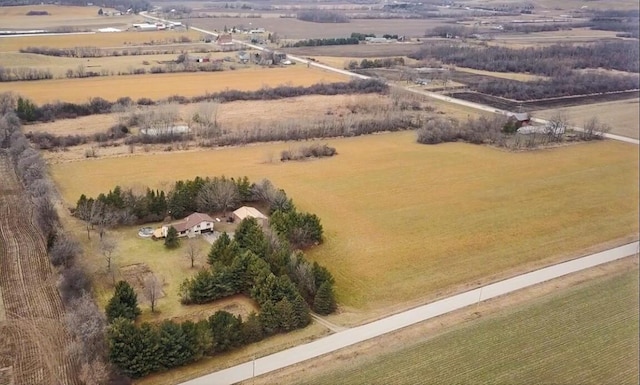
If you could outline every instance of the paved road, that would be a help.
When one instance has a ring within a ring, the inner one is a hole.
[[[639,242],[634,242],[623,246],[537,270],[446,298],[360,326],[344,330],[326,337],[248,362],[185,382],[180,385],[215,385],[232,384],[242,381],[317,357],[406,327],[472,305],[556,278],[639,253]]]

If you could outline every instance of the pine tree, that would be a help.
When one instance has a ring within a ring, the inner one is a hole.
[[[184,365],[190,361],[194,355],[194,354],[190,345],[191,342],[183,329],[181,325],[169,320],[166,320],[159,325],[159,339],[161,348],[160,361],[160,367],[167,369]]]
[[[172,226],[170,226],[168,230],[166,235],[164,244],[166,248],[172,249],[176,248],[179,246],[180,242],[177,230]]]
[[[231,264],[235,257],[239,255],[240,251],[238,245],[235,241],[231,240],[227,233],[223,232],[216,240],[213,244],[210,251],[208,255],[208,263],[213,265],[217,262],[227,266]]]
[[[279,319],[274,306],[273,302],[267,301],[261,304],[261,310],[259,316],[260,323],[262,327],[263,332],[266,336],[277,333],[279,330]]]
[[[245,218],[239,224],[234,234],[234,239],[240,249],[244,251],[250,251],[262,258],[265,256],[267,248],[267,242],[262,229],[255,218]]]
[[[119,281],[116,285],[114,295],[107,304],[106,311],[107,318],[110,323],[116,319],[122,317],[131,320],[135,320],[137,316],[141,314],[137,301],[137,296],[135,292],[128,282],[124,281]]]
[[[292,330],[296,328],[294,316],[294,309],[291,303],[287,298],[283,298],[282,300],[275,304],[275,308],[279,321],[279,326],[280,330],[284,331],[288,331]]]
[[[314,301],[314,311],[322,315],[326,315],[331,313],[336,310],[336,306],[335,295],[333,291],[332,286],[327,280],[318,288]]]
[[[259,341],[263,339],[263,332],[259,317],[257,316],[255,312],[251,312],[248,317],[246,321],[242,323],[242,339],[245,344],[247,344]]]
[[[213,352],[222,352],[241,345],[242,341],[241,330],[241,326],[242,322],[240,317],[237,317],[225,311],[218,311],[209,318],[209,325],[212,336],[212,348]]]
[[[311,321],[311,317],[308,306],[302,296],[298,295],[292,303],[293,309],[293,316],[294,328],[302,328],[308,325]]]

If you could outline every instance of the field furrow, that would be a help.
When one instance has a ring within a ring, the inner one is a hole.
[[[2,293],[6,319],[3,323],[0,341],[4,348],[0,352],[0,368],[11,368],[11,378],[9,383],[22,384],[77,384],[72,363],[64,353],[70,342],[61,320],[63,313],[62,304],[55,285],[55,275],[49,263],[44,240],[32,219],[28,203],[7,156],[0,156],[0,174],[4,183],[0,192],[0,289]]]

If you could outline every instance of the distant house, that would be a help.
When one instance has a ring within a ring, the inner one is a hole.
[[[221,34],[217,36],[216,43],[219,45],[233,45],[234,43],[233,44],[232,34]]]
[[[264,225],[267,219],[267,217],[258,210],[252,207],[247,206],[243,206],[233,212],[234,219],[240,221],[246,218],[256,218],[259,224]]]
[[[169,224],[163,225],[160,232],[161,237],[166,237],[169,229],[172,225],[177,231],[180,238],[186,236],[190,238],[195,237],[196,235],[213,231],[214,225],[214,220],[209,215],[201,213],[193,213],[181,221]]]
[[[531,123],[530,121],[530,117],[528,113],[509,113],[509,119],[515,122],[517,128],[518,128],[529,125]]]

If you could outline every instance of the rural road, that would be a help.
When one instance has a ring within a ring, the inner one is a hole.
[[[442,101],[478,110],[506,115],[510,112],[485,105],[454,98],[437,93],[393,85],[395,87],[401,88],[407,91],[425,96]],[[372,79],[372,77],[355,73],[350,71],[333,67],[295,56],[287,54],[288,59],[294,61],[310,66],[360,79]],[[640,140],[613,134],[605,133],[603,136],[609,139],[640,145]],[[268,50],[267,48],[257,45],[234,39],[234,42],[256,50],[263,51]],[[151,16],[145,12],[139,13],[146,18],[166,23],[172,22],[169,20]],[[195,27],[189,27],[190,29],[217,37],[218,33]],[[547,120],[537,118],[532,120],[540,124],[547,124]],[[571,127],[571,129],[578,131],[584,131],[579,127]]]
[[[629,244],[569,261],[530,272],[443,299],[366,324],[341,331],[323,338],[216,372],[185,382],[179,385],[216,385],[233,384],[323,355],[409,326],[451,312],[500,296],[556,278],[639,253],[639,242],[634,242]]]

